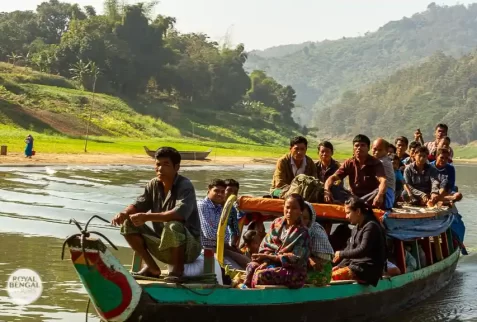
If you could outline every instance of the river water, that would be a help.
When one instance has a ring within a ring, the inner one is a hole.
[[[69,259],[60,260],[62,242],[66,236],[78,232],[76,227],[68,224],[70,217],[83,223],[94,214],[109,219],[132,201],[142,191],[144,184],[155,175],[151,166],[94,166],[4,167],[0,169],[0,321],[84,321],[87,296],[73,268]],[[471,250],[477,249],[477,219],[471,211],[477,207],[477,166],[467,165],[457,165],[458,187],[465,196],[458,206],[466,224],[467,230],[465,242],[472,254],[462,258],[450,285],[434,296],[407,311],[387,319],[386,322],[403,321],[477,321],[477,258]],[[269,166],[246,166],[224,167],[198,166],[182,168],[182,174],[190,178],[194,184],[199,198],[205,197],[207,182],[214,178],[234,178],[241,183],[240,193],[259,196],[268,190],[273,169]],[[10,303],[5,287],[8,275],[18,268],[29,268],[38,272],[43,282],[43,295],[34,304],[21,308]],[[113,252],[127,268],[131,262],[131,252],[126,246],[117,229],[95,220],[92,225],[120,248]],[[88,321],[99,321],[95,314],[91,313]]]

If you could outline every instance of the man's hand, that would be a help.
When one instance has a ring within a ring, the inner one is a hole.
[[[119,226],[122,225],[125,220],[129,218],[129,215],[126,213],[122,212],[117,214],[116,214],[111,221],[111,225],[115,226]]]
[[[129,216],[129,217],[135,227],[143,225],[148,221],[147,218],[147,214],[145,213],[137,213],[135,214]]]
[[[325,203],[332,203],[333,201],[333,197],[330,191],[329,190],[325,190],[324,193],[324,199]]]
[[[415,141],[419,141],[420,138],[422,138],[422,134],[420,130],[421,129],[417,129],[414,133],[414,137]]]
[[[373,207],[380,208],[382,206],[384,199],[384,195],[380,194],[379,194],[374,198],[373,203]]]
[[[428,203],[426,202],[430,201],[430,199],[427,195],[423,195],[425,196],[422,196],[422,202],[424,203]]]
[[[436,203],[438,200],[439,195],[434,193],[432,194],[431,195],[430,201],[433,203]]]
[[[335,264],[339,262],[341,259],[340,255],[340,251],[336,251],[335,254],[334,258],[333,259],[333,263],[335,263]]]

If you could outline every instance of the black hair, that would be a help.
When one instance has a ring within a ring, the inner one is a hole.
[[[448,140],[450,145],[451,141],[450,137],[446,136],[442,139],[444,140]]]
[[[425,146],[421,146],[417,148],[415,152],[419,154],[422,153],[426,153],[428,156],[429,152],[429,151],[427,147]]]
[[[240,187],[239,182],[235,181],[237,180],[231,179],[228,179],[224,180],[224,181],[227,187],[229,186],[232,187],[236,187],[238,190]]]
[[[439,156],[441,154],[448,154],[450,157],[450,153],[449,149],[445,148],[438,148],[436,154],[436,156]]]
[[[334,148],[331,142],[327,141],[323,141],[319,143],[318,147],[318,151],[319,151],[321,147],[327,148],[331,150],[332,154],[334,152]]]
[[[305,144],[306,148],[308,146],[308,142],[306,138],[302,136],[295,136],[297,137],[293,137],[290,141],[290,147],[291,149],[294,145],[301,144]]]
[[[364,216],[369,220],[373,219],[372,218],[376,219],[374,215],[374,213],[371,207],[363,200],[355,196],[351,196],[350,198],[345,201],[345,205],[350,207],[351,209],[355,211],[360,210],[363,215]]]
[[[244,243],[249,244],[253,241],[253,239],[257,236],[258,232],[254,230],[248,230],[244,233],[243,238]]]
[[[421,143],[417,141],[412,141],[409,146],[409,149],[413,149],[413,148],[415,149],[421,146]]]
[[[298,203],[301,211],[303,211],[305,209],[306,205],[304,200],[302,196],[298,194],[294,193],[292,194],[290,194],[285,200],[291,199],[295,199]]]
[[[408,141],[407,137],[403,136],[400,136],[396,138],[395,141],[396,146],[399,141],[400,141],[404,142],[407,147],[409,144],[409,139]]]
[[[397,150],[396,146],[392,145],[394,144],[389,144],[388,149],[391,148],[392,148],[394,154],[395,152],[396,154]]]
[[[370,147],[370,140],[367,136],[362,134],[359,134],[355,136],[353,140],[353,145],[357,142],[363,143],[367,144],[368,147]]]
[[[396,160],[400,162],[401,160],[397,154],[393,154],[389,155],[389,156],[392,161],[396,161]]]
[[[448,130],[448,126],[447,125],[443,123],[440,123],[436,125],[435,130],[438,130],[436,129],[441,128],[445,130],[447,134]]]
[[[218,186],[226,188],[227,185],[226,184],[224,180],[220,179],[214,179],[209,183],[208,188],[209,190],[215,187],[219,187]]]
[[[179,152],[174,148],[170,147],[161,147],[155,151],[155,158],[156,160],[160,158],[169,158],[174,166],[180,164],[181,160],[181,156]]]

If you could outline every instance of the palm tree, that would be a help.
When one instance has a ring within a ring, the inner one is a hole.
[[[90,66],[91,62],[86,63],[84,62],[80,59],[77,63],[73,64],[69,70],[71,74],[73,79],[77,81],[79,85],[81,90],[84,90],[84,79],[87,74],[89,74],[90,70]]]
[[[20,59],[24,57],[20,55],[15,54],[17,53],[12,52],[10,55],[7,55],[7,58],[11,61],[14,66],[15,66],[16,62]]]
[[[95,62],[90,61],[88,62],[89,68],[89,73],[93,78],[93,96],[92,103],[90,109],[89,116],[87,124],[86,132],[86,136],[84,150],[85,154],[87,151],[87,147],[89,135],[89,129],[92,117],[92,112],[94,107],[95,101],[95,93],[96,83],[98,78],[101,73],[100,69]]]

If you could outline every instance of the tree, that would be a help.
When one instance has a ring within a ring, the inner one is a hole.
[[[92,117],[92,113],[94,108],[95,102],[96,87],[96,83],[98,78],[101,73],[101,71],[95,62],[90,61],[89,63],[88,63],[90,67],[89,69],[89,73],[93,78],[93,94],[92,103],[90,109],[89,114],[86,131],[86,135],[85,142],[84,151],[86,154],[87,150],[87,147],[89,135],[89,129]]]
[[[91,62],[86,63],[84,62],[80,59],[77,63],[73,64],[70,69],[71,78],[77,81],[79,86],[80,86],[81,90],[85,90],[85,81],[86,77],[90,72],[90,70]]]

